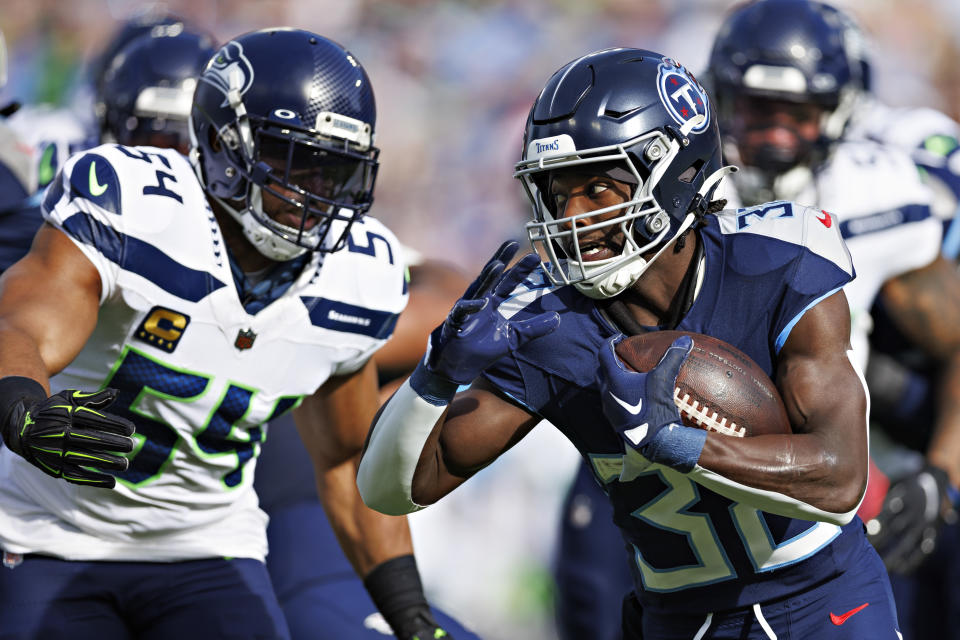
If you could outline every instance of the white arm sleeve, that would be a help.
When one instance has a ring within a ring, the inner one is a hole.
[[[446,409],[446,405],[437,405],[429,403],[413,390],[408,379],[391,398],[373,425],[367,448],[360,462],[357,478],[357,483],[361,497],[367,506],[387,515],[403,515],[425,508],[413,502],[411,489],[414,473],[425,444],[435,425]]]

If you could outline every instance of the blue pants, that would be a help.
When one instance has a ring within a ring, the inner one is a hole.
[[[705,640],[766,640],[775,637],[779,640],[821,639],[836,640],[899,640],[898,623],[889,582],[881,559],[865,541],[864,548],[850,568],[832,580],[778,601],[760,604],[759,612],[750,607],[715,613],[709,617],[688,614],[665,614],[642,610],[633,597],[624,602],[623,620],[625,640],[690,640],[696,637]],[[773,635],[763,628],[768,626]]]
[[[935,550],[913,574],[906,576],[891,573],[890,578],[897,605],[898,615],[906,640],[921,640],[927,638],[935,638],[939,640],[960,640],[960,523],[954,523],[943,527]]]
[[[557,589],[556,613],[558,634],[561,640],[581,640],[588,637],[597,640],[618,640],[621,636],[620,611],[624,596],[633,590],[633,582],[629,564],[631,559],[619,530],[613,522],[613,508],[588,466],[581,462],[573,484],[568,492],[562,514],[561,527],[554,573]]]
[[[305,640],[319,637],[317,630],[323,629],[323,637],[362,640],[385,640],[385,633],[390,634],[389,627],[377,611],[362,582],[348,563],[338,544],[319,501],[312,501],[275,507],[270,510],[268,570],[294,640]],[[438,623],[456,640],[480,640],[474,635],[448,615],[434,608],[433,613]]]
[[[29,554],[15,568],[0,567],[0,640],[74,640],[92,638],[99,640],[240,639],[261,640],[290,638],[263,562],[249,559],[214,559],[169,563],[68,561]]]

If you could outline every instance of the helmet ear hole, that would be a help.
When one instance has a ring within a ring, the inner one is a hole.
[[[221,142],[219,137],[212,126],[207,128],[208,144],[213,152],[218,153],[222,151],[222,147]]]

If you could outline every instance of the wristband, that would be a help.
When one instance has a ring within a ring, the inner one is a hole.
[[[404,555],[384,562],[376,566],[363,580],[364,585],[374,603],[398,637],[405,637],[409,636],[407,627],[417,622],[420,614],[430,615],[429,606],[425,597],[415,558],[411,555]]]
[[[17,376],[7,376],[0,378],[0,428],[5,431],[13,409],[22,401],[25,405],[38,403],[43,401],[49,396],[41,384],[32,378]]]
[[[426,366],[422,360],[410,376],[410,386],[422,399],[435,406],[444,406],[450,403],[455,395],[458,388],[458,384],[432,372]]]
[[[668,466],[684,473],[691,471],[697,463],[706,440],[707,432],[703,429],[688,427],[674,423],[666,426],[659,431],[649,443],[643,446],[641,453],[650,461]]]

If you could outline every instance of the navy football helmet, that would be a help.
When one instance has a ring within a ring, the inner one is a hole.
[[[131,17],[121,24],[101,51],[91,62],[88,71],[90,81],[96,94],[100,93],[104,75],[109,68],[114,58],[124,47],[135,39],[145,34],[162,35],[177,35],[185,30],[186,24],[183,18],[177,15],[169,13],[155,6],[151,6]]]
[[[811,0],[756,0],[739,6],[725,19],[714,42],[709,62],[708,82],[715,97],[724,135],[737,139],[750,125],[737,102],[738,97],[758,98],[819,107],[819,138],[810,144],[791,151],[769,149],[759,155],[757,165],[780,174],[798,164],[812,164],[825,154],[830,144],[839,139],[854,112],[860,97],[869,85],[869,65],[864,37],[851,18],[829,5]]]
[[[374,95],[368,76],[356,58],[337,43],[310,32],[290,29],[268,29],[245,34],[225,44],[210,62],[198,81],[190,122],[191,159],[206,192],[242,225],[246,238],[264,255],[274,260],[287,261],[307,251],[332,252],[344,247],[351,223],[362,216],[371,206],[379,152],[373,145],[376,111]]]
[[[516,166],[515,177],[521,180],[533,207],[534,220],[526,225],[528,237],[543,261],[544,270],[555,284],[572,284],[592,299],[615,296],[633,284],[671,242],[700,220],[722,175],[720,141],[715,112],[709,97],[695,77],[679,63],[652,51],[618,48],[595,52],[567,64],[551,77],[533,105],[527,121],[522,159]],[[552,172],[573,167],[588,173],[600,172],[633,185],[632,197],[627,203],[566,218],[559,217],[547,194]],[[594,230],[618,224],[627,241],[619,257],[584,262],[579,239]],[[582,226],[582,219],[620,210],[616,217]],[[648,259],[643,256],[656,248],[658,252]]]
[[[147,33],[136,38],[116,54],[104,74],[97,99],[96,108],[104,141],[114,141],[124,145],[145,145],[176,148],[186,155],[189,144],[188,122],[197,78],[215,51],[211,36],[179,30],[174,35],[162,30],[157,33]]]

